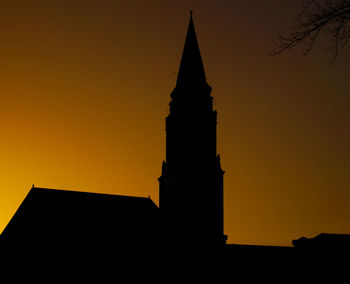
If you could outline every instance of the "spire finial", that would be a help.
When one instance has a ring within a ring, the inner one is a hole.
[[[189,21],[187,33],[181,61],[178,74],[176,87],[178,87],[187,85],[206,84],[206,81],[204,69],[201,57],[197,39],[194,25],[192,17],[193,13],[191,9],[190,14],[191,16]]]

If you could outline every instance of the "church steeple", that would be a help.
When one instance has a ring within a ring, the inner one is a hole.
[[[176,87],[189,87],[198,85],[206,83],[206,78],[197,38],[194,25],[191,11],[190,21],[188,27],[186,38],[181,61],[178,74]]]
[[[177,242],[181,240],[187,242],[203,242],[207,245],[212,244],[225,244],[225,236],[223,232],[223,176],[224,172],[221,168],[220,159],[217,154],[216,143],[217,112],[213,108],[213,99],[211,95],[211,87],[207,84],[202,60],[193,21],[191,14],[177,80],[176,85],[171,94],[170,111],[166,119],[166,159],[162,165],[162,174],[159,180],[159,204],[169,235]]]

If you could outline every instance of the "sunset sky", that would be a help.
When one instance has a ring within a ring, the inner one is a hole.
[[[170,94],[175,85],[189,18],[189,11],[193,9],[193,17],[208,83],[213,88],[214,106],[218,113],[218,151],[224,173],[224,224],[229,243],[284,245],[291,245],[291,241],[302,236],[312,237],[322,232],[333,233],[350,233],[350,68],[350,45],[341,50],[335,64],[330,67],[331,55],[327,50],[327,37],[321,37],[309,55],[302,56],[303,45],[273,58],[267,54],[274,48],[272,41],[279,32],[287,32],[300,8],[302,0],[200,1],[182,0],[176,1],[60,0],[26,1],[9,0],[1,1],[0,18],[0,181],[0,232],[3,230],[32,186],[136,196],[149,196],[158,205],[158,180],[165,155],[165,118],[169,110]]]

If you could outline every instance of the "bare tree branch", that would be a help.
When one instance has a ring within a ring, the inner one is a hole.
[[[331,64],[333,64],[338,54],[339,47],[342,48],[347,44],[350,36],[350,0],[308,0],[303,4],[301,12],[297,16],[289,34],[285,36],[278,33],[277,41],[273,41],[276,48],[274,51],[270,52],[270,55],[277,55],[301,43],[305,44],[306,47],[302,54],[308,54],[312,48],[316,40],[321,32],[329,36],[330,38],[330,44],[327,49],[331,52],[332,56]]]

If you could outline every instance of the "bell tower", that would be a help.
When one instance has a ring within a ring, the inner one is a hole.
[[[159,205],[163,218],[163,222],[172,238],[189,243],[225,244],[226,238],[223,232],[223,171],[220,164],[220,157],[217,153],[216,135],[217,113],[213,108],[213,98],[211,94],[211,88],[207,83],[204,69],[191,12],[186,38],[179,69],[176,85],[171,94],[170,112],[166,119],[166,159],[163,163],[161,176],[159,180]]]

